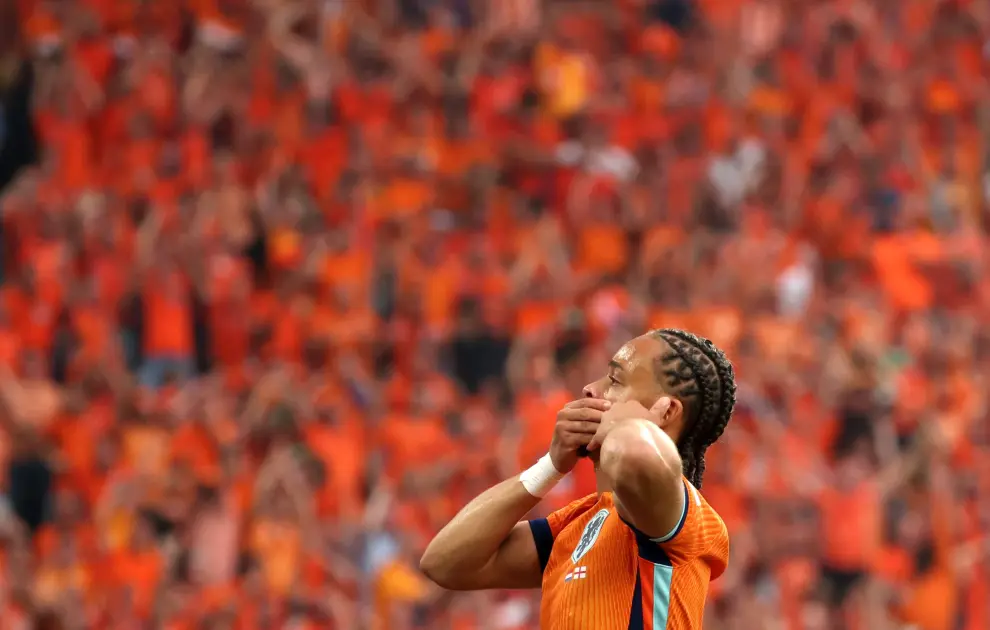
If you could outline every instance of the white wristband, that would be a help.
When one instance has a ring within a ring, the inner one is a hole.
[[[554,467],[549,454],[546,454],[534,465],[522,473],[519,478],[527,492],[538,498],[542,498],[565,476]]]

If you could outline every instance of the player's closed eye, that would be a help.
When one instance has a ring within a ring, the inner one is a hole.
[[[611,384],[616,385],[620,385],[619,381],[612,375],[609,375],[608,378]]]

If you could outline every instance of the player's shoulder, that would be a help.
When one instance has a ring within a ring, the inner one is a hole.
[[[578,518],[593,509],[599,503],[600,499],[599,495],[595,494],[590,494],[573,501],[567,505],[553,512],[548,518],[552,524],[562,526]]]
[[[655,539],[671,556],[681,559],[700,558],[712,565],[713,573],[721,574],[728,559],[729,535],[725,523],[714,507],[709,504],[702,493],[688,480],[684,478],[684,507],[678,527],[666,537]]]
[[[689,504],[693,504],[696,508],[717,513],[713,507],[709,503],[703,493],[689,480],[685,477],[683,480],[685,491],[685,498]]]
[[[686,478],[683,479],[684,489],[685,515],[702,516],[713,521],[724,524],[716,509],[709,503],[703,492],[696,487]]]
[[[578,531],[593,519],[591,515],[599,502],[600,498],[597,494],[591,494],[575,500],[550,514],[545,518],[530,520],[529,524],[540,560],[541,568],[545,570],[549,562],[552,551],[555,547],[555,542],[560,536],[565,538],[565,544],[572,542]],[[587,522],[583,523],[582,517],[587,517]]]
[[[698,512],[699,517],[695,526],[698,530],[704,549],[701,556],[711,569],[711,578],[715,579],[723,574],[728,565],[730,552],[730,536],[727,526],[715,508],[708,503],[701,492],[685,479],[686,486]]]

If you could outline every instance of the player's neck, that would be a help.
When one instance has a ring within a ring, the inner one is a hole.
[[[601,470],[598,462],[594,462],[594,466],[596,481],[596,491],[599,495],[606,492],[611,492],[612,490],[610,483],[604,475]]]

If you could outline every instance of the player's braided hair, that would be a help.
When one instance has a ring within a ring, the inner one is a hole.
[[[679,440],[678,449],[681,456],[685,475],[696,488],[701,488],[705,466],[705,451],[721,436],[729,421],[734,406],[736,388],[733,368],[723,352],[707,339],[679,329],[658,329],[649,333],[655,338],[665,341],[671,350],[656,358],[654,368],[658,378],[664,378],[667,390],[683,403],[686,416],[685,429]]]

